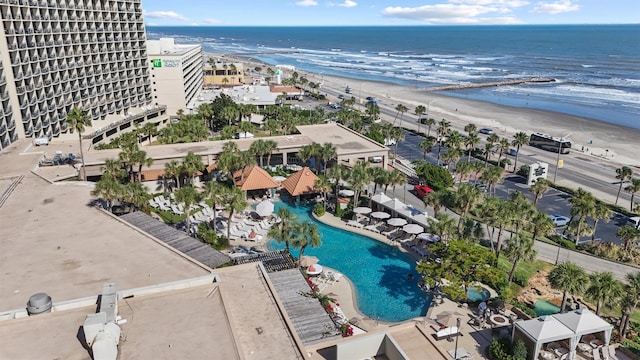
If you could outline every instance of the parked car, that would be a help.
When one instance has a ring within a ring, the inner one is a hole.
[[[469,184],[477,188],[481,191],[484,192],[488,192],[488,190],[489,190],[487,185],[476,180],[471,180],[470,179]]]
[[[340,94],[336,97],[338,97],[338,99],[344,99],[344,95],[342,94]]]
[[[565,216],[557,215],[549,215],[549,216],[553,223],[556,227],[562,227],[568,225],[570,218]]]
[[[418,197],[421,199],[427,196],[429,193],[435,191],[429,187],[425,185],[415,185],[414,188]]]
[[[640,217],[636,216],[637,217],[632,217],[628,218],[627,223],[628,226],[632,226],[634,228],[638,230],[640,230]]]
[[[482,128],[478,130],[479,133],[489,135],[493,134],[494,132],[492,128]]]
[[[367,99],[365,100],[369,101],[373,101],[375,99],[373,97],[369,96],[365,98]]]

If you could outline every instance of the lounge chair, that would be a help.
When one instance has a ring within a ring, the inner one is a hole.
[[[596,360],[602,360],[602,358],[600,354],[600,349],[597,348],[593,350],[593,359]]]
[[[609,347],[604,347],[602,348],[603,356],[605,359],[612,360],[618,360],[617,356],[615,355],[616,353],[615,347],[612,345],[607,346]]]
[[[364,229],[377,233],[380,233],[380,230],[374,225],[368,225],[363,227],[365,228]]]
[[[437,339],[440,339],[451,336],[456,336],[460,334],[459,329],[455,326],[451,326],[453,327],[448,327],[437,331],[435,335]]]

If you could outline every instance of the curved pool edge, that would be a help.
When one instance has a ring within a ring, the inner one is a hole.
[[[416,264],[418,260],[416,256],[401,246],[397,246],[395,242],[389,240],[384,236],[367,230],[350,227],[345,224],[342,220],[328,213],[322,216],[318,216],[312,210],[311,213],[314,219],[326,225],[346,231],[361,235],[382,243],[388,246],[396,248],[410,257]],[[394,322],[373,319],[359,310],[357,299],[357,294],[354,286],[350,279],[343,274],[342,279],[346,279],[348,284],[348,296],[351,303],[350,304],[354,312],[363,319],[367,319],[373,321],[377,324],[382,325],[386,327],[410,321],[412,320],[410,319]],[[331,293],[331,286],[327,286],[322,293]],[[334,271],[339,272],[337,269],[330,269]]]

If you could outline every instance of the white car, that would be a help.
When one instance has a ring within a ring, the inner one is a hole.
[[[549,215],[549,216],[553,223],[556,227],[560,227],[565,226],[569,223],[570,219],[569,217],[558,215]]]
[[[489,128],[482,128],[477,131],[481,134],[483,134],[490,135],[494,133],[493,129]]]

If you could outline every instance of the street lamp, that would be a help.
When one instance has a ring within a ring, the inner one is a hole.
[[[456,322],[457,330],[458,334],[456,336],[455,348],[454,355],[454,360],[457,360],[458,343],[458,339],[460,335],[459,332],[460,334],[461,319],[457,317]]]
[[[567,137],[571,135],[571,133],[568,134],[562,137],[558,140],[558,146],[557,157],[556,161],[554,174],[553,181],[555,184],[559,166],[560,155],[562,147],[562,143],[564,139],[564,137]]]

